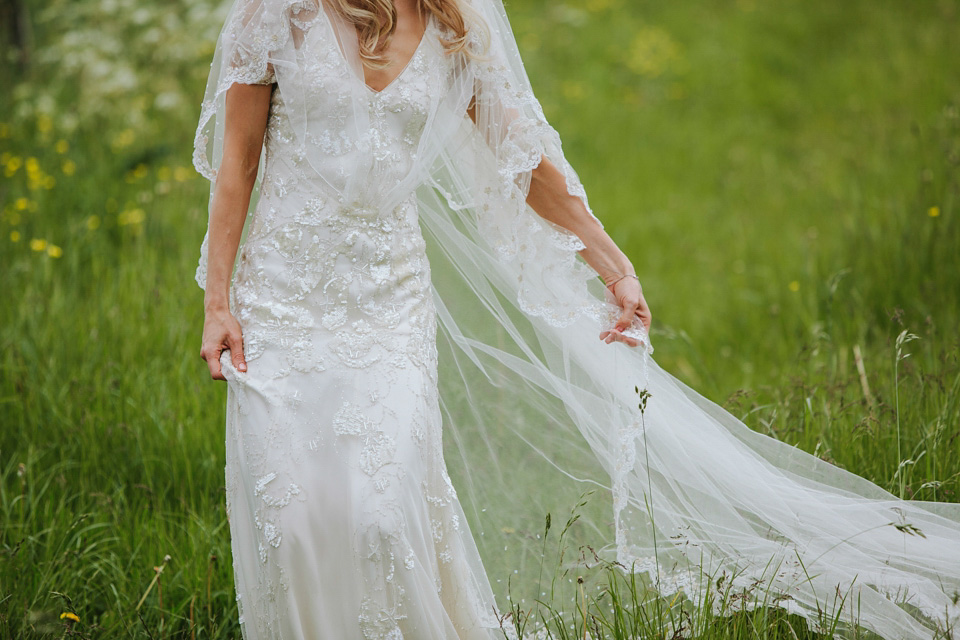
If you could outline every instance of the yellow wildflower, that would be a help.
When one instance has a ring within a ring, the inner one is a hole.
[[[932,218],[939,217],[940,215],[940,210],[938,206],[931,206],[928,210],[928,216]]]
[[[174,169],[174,179],[178,182],[184,182],[190,179],[193,172],[185,167],[179,166]]]
[[[79,622],[79,617],[75,613],[69,612],[64,612],[60,614],[60,620],[66,619],[70,620],[74,622]]]
[[[30,207],[30,202],[28,198],[24,197],[20,197],[15,200],[14,205],[16,209],[21,211],[26,209]]]
[[[95,215],[90,215],[87,219],[85,224],[88,230],[93,230],[97,229],[100,225],[100,220],[99,216]]]
[[[132,183],[140,180],[145,177],[148,173],[148,169],[146,165],[141,163],[137,165],[134,169],[128,172],[125,179],[127,183]]]
[[[135,131],[129,128],[122,131],[114,137],[111,144],[116,149],[120,149],[131,145],[135,140]]]
[[[37,131],[41,133],[47,133],[51,131],[53,127],[53,122],[49,115],[44,114],[40,114],[37,118]]]
[[[76,170],[76,166],[75,162],[69,159],[63,161],[61,169],[65,176],[70,176],[74,175]]]
[[[172,174],[171,168],[167,166],[163,166],[157,169],[157,179],[161,181],[170,181]]]
[[[799,281],[794,281],[790,282],[788,286],[789,290],[793,292],[798,292],[800,288],[800,285]]]
[[[9,178],[14,175],[22,164],[21,158],[9,154],[5,154],[6,158],[3,162],[5,166],[5,176]]]
[[[127,209],[118,214],[118,224],[122,225],[122,226],[142,223],[145,218],[145,213],[143,209],[139,208]]]
[[[45,239],[41,239],[33,238],[29,244],[30,248],[34,251],[40,252],[46,250],[47,245],[47,241]]]
[[[25,163],[28,181],[28,188],[32,190],[37,190],[42,188],[47,190],[52,189],[55,183],[52,177],[45,173],[40,166],[39,161],[34,157],[28,157]]]
[[[21,236],[19,231],[13,229],[10,233],[10,238],[11,242],[19,242]]]
[[[48,244],[47,251],[48,255],[54,258],[60,258],[62,255],[62,248],[56,245]]]
[[[65,139],[61,139],[56,142],[54,147],[56,152],[59,154],[65,154],[69,149],[69,143]]]

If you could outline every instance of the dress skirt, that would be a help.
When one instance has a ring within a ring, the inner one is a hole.
[[[243,246],[231,293],[231,307],[243,330],[247,372],[237,371],[225,351],[220,359],[228,385],[226,436],[226,494],[238,602],[244,639],[381,639],[436,640],[501,638],[491,588],[444,462],[437,382],[436,317],[425,246],[418,227],[416,201],[411,197],[385,218],[331,201],[310,220],[300,215],[256,223]]]

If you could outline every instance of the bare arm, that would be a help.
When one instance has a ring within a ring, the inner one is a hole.
[[[201,357],[206,360],[213,379],[224,380],[219,360],[221,351],[230,349],[233,364],[241,371],[246,371],[240,326],[229,310],[229,290],[232,271],[260,159],[270,102],[271,85],[256,85],[234,84],[227,90],[225,98],[225,121],[223,159],[216,178],[209,225],[208,248],[208,265],[204,299],[205,317],[202,342]]]
[[[651,315],[633,266],[630,261],[588,211],[579,197],[569,194],[564,176],[554,164],[544,157],[539,166],[532,171],[530,188],[526,202],[543,218],[569,230],[579,237],[586,247],[579,254],[601,277],[608,286],[622,312],[613,332],[604,332],[600,337],[608,343],[618,340],[636,347],[636,342],[619,334],[631,325],[634,316],[638,317],[646,328],[650,327]],[[467,114],[476,122],[475,107],[471,104]]]
[[[554,164],[544,157],[539,166],[532,171],[531,182],[527,202],[540,216],[576,234],[587,247],[579,252],[583,258],[601,277],[608,286],[622,312],[613,331],[604,332],[600,337],[608,343],[618,340],[636,347],[637,342],[618,334],[630,326],[636,315],[648,330],[651,322],[651,314],[632,263],[590,214],[579,197],[568,193],[564,176]]]

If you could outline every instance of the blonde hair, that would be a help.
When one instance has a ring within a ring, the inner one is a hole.
[[[382,55],[396,30],[397,14],[393,0],[320,0],[328,2],[333,9],[357,29],[359,42],[359,54],[362,62],[366,67],[381,69],[389,65]],[[489,34],[479,15],[468,6],[462,6],[458,0],[416,0],[418,12],[428,11],[454,36],[449,39],[439,38],[448,54],[461,53],[470,57],[477,57],[477,53],[471,50],[469,39],[469,29],[476,29],[485,48]]]

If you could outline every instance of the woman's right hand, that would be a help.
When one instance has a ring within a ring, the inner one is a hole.
[[[243,344],[242,331],[239,323],[228,310],[207,310],[205,314],[202,341],[201,356],[207,363],[213,380],[226,380],[221,370],[220,355],[225,350],[230,350],[232,363],[237,370],[242,372],[246,372],[246,364],[243,352]]]
[[[613,282],[606,287],[606,300],[620,309],[620,313],[612,328],[601,333],[600,338],[609,344],[615,341],[623,342],[632,347],[637,347],[642,343],[634,337],[623,334],[637,323],[641,324],[645,333],[649,331],[652,317],[649,307],[644,297],[638,278],[634,275],[615,275]]]

